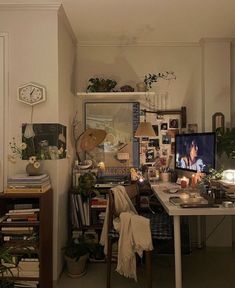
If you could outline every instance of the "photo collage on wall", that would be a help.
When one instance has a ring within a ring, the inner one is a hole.
[[[173,159],[175,151],[175,135],[179,133],[181,129],[181,123],[179,114],[173,115],[161,115],[160,117],[153,113],[148,113],[150,114],[146,114],[146,121],[152,123],[153,130],[155,131],[156,137],[146,138],[148,137],[143,137],[140,142],[140,164],[150,166],[155,166],[157,170],[162,167],[167,166],[173,168],[174,163]],[[144,121],[144,116],[141,115],[140,120],[141,122]]]

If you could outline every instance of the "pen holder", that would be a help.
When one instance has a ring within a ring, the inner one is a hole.
[[[163,182],[170,182],[171,180],[171,173],[167,172],[164,172],[160,173],[160,180]]]

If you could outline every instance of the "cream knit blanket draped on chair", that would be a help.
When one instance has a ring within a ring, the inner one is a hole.
[[[116,212],[120,216],[115,218],[113,222],[115,230],[119,232],[118,253],[118,261],[116,271],[120,274],[126,276],[124,277],[133,278],[137,281],[136,270],[136,264],[135,251],[141,256],[143,255],[143,251],[148,251],[153,249],[149,219],[138,215],[136,210],[131,201],[126,191],[124,186],[117,186],[111,189],[114,196],[115,208]],[[108,210],[108,203],[103,227],[101,235],[100,244],[104,246],[104,253],[107,254],[107,236]]]

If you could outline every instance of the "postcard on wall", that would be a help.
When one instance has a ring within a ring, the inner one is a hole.
[[[161,123],[160,128],[161,126],[161,130],[167,130],[168,128],[168,123]]]
[[[158,148],[159,146],[159,139],[149,139],[149,143],[148,146],[150,147],[154,147]]]
[[[162,135],[162,144],[170,144],[171,142],[171,137],[168,135]]]
[[[198,131],[198,125],[196,124],[188,124],[188,133],[197,133]]]
[[[154,131],[157,137],[159,135],[158,126],[159,125],[152,125]]]

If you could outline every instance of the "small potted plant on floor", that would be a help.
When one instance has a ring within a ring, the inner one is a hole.
[[[86,273],[87,260],[88,260],[90,251],[89,244],[85,242],[84,238],[83,237],[78,238],[80,239],[73,239],[68,242],[66,246],[62,249],[64,253],[64,257],[66,262],[68,276],[75,278],[80,277]]]

